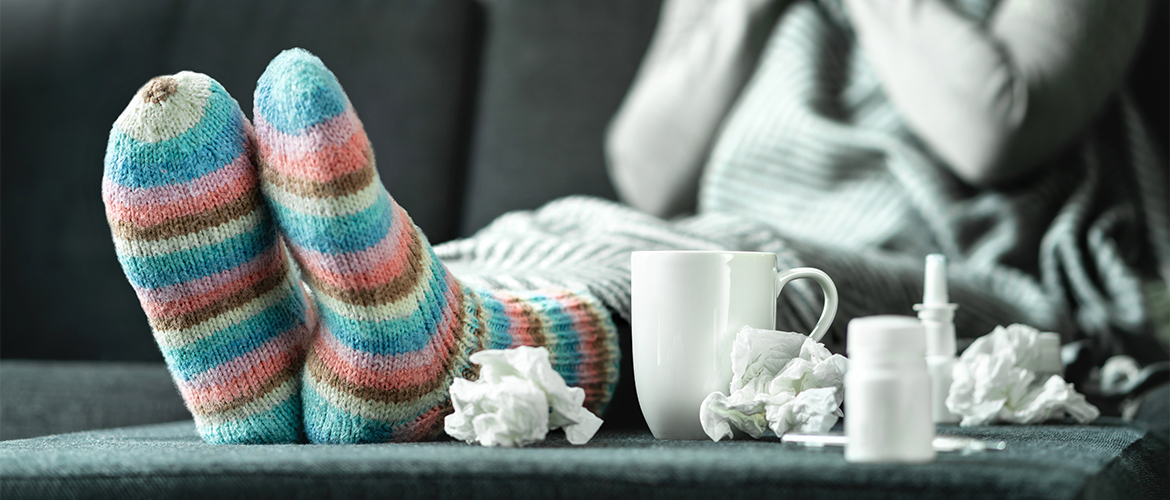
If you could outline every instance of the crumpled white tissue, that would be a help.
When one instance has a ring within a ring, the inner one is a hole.
[[[589,441],[602,424],[602,420],[582,406],[585,396],[583,388],[568,387],[563,378],[551,367],[547,348],[522,346],[505,350],[485,350],[470,355],[470,361],[481,366],[478,380],[455,379],[449,391],[455,411],[445,418],[445,432],[454,438],[487,446],[518,447],[541,441],[551,429],[563,428],[568,441],[576,446]]]
[[[715,391],[703,401],[700,408],[700,420],[705,433],[716,442],[733,436],[733,427],[759,439],[769,427],[778,437],[789,431],[805,433],[823,433],[828,431],[842,415],[840,408],[843,398],[843,378],[847,368],[847,358],[829,352],[824,346],[805,335],[781,331],[757,329],[746,326],[737,334],[732,350],[732,379],[729,396]]]
[[[1037,346],[1038,330],[1024,324],[1014,324],[1005,328],[1000,326],[990,333],[977,339],[963,353],[954,366],[952,383],[946,405],[950,411],[962,417],[960,426],[974,426],[997,422],[1021,424],[1032,424],[1068,415],[1083,425],[1099,417],[1099,411],[1058,374],[1038,381],[1036,370],[1040,354]]]

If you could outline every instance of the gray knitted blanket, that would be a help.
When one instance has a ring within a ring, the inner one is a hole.
[[[560,199],[538,210],[505,215],[471,238],[441,245],[435,250],[457,276],[474,286],[513,289],[567,287],[593,295],[628,320],[630,251],[660,249],[727,249],[777,252],[782,266],[823,268],[837,283],[842,303],[826,343],[833,349],[843,346],[845,324],[852,317],[879,313],[913,314],[911,305],[921,300],[923,256],[934,251],[945,254],[950,262],[952,299],[961,305],[956,320],[960,336],[981,336],[998,324],[1022,322],[1064,334],[1066,341],[1089,336],[1110,352],[1131,350],[1149,336],[1151,326],[1142,293],[1142,283],[1170,270],[1166,166],[1154,153],[1140,118],[1120,94],[1077,144],[1032,176],[1007,189],[976,190],[961,183],[904,125],[833,10],[808,1],[792,4],[775,29],[754,74],[723,127],[702,179],[698,216],[666,222],[612,202],[581,197]],[[777,304],[782,328],[807,332],[820,311],[819,289],[796,281]]]

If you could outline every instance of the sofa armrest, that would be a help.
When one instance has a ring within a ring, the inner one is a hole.
[[[5,360],[0,363],[0,441],[61,433],[190,419],[189,414],[163,363],[37,361]]]

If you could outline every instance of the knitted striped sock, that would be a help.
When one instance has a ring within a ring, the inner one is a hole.
[[[306,433],[313,442],[373,442],[421,440],[437,434],[451,409],[448,390],[453,378],[477,376],[467,357],[476,350],[524,345],[549,345],[555,369],[569,382],[587,389],[587,406],[599,413],[612,393],[618,371],[618,350],[612,321],[596,299],[566,291],[518,294],[473,291],[460,283],[436,257],[423,234],[384,189],[378,177],[368,137],[335,76],[314,56],[298,48],[277,55],[262,75],[255,94],[255,114],[263,190],[289,246],[316,298],[321,321],[306,362],[303,391]]]
[[[198,73],[184,72],[154,79],[144,85],[112,127],[107,148],[102,193],[119,260],[145,311],[162,354],[203,439],[212,443],[276,443],[303,440],[300,373],[309,336],[305,295],[295,276],[259,190],[251,126],[236,103],[217,81]]]

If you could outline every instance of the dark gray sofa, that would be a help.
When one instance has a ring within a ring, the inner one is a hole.
[[[569,193],[616,198],[604,170],[601,142],[605,125],[624,95],[654,27],[659,0],[245,0],[1,0],[0,5],[0,244],[0,497],[9,498],[269,497],[273,498],[586,496],[725,497],[801,494],[829,497],[1104,498],[1119,496],[1167,498],[1167,448],[1164,432],[1110,418],[1088,428],[1057,425],[948,431],[1008,441],[1007,453],[945,457],[926,467],[845,465],[839,450],[802,450],[775,443],[655,443],[640,418],[630,384],[622,384],[600,435],[586,448],[571,448],[559,437],[527,450],[491,450],[449,441],[406,445],[223,447],[199,443],[152,339],[144,316],[117,263],[99,197],[102,160],[109,127],[139,86],[153,76],[190,69],[219,79],[250,116],[253,85],[271,56],[296,45],[318,54],[339,77],[363,120],[377,153],[380,176],[433,243],[468,235],[506,211],[534,208]],[[1164,22],[1143,54],[1133,78],[1141,101],[1152,109],[1166,110]],[[1152,123],[1165,138],[1165,113],[1151,113]]]

